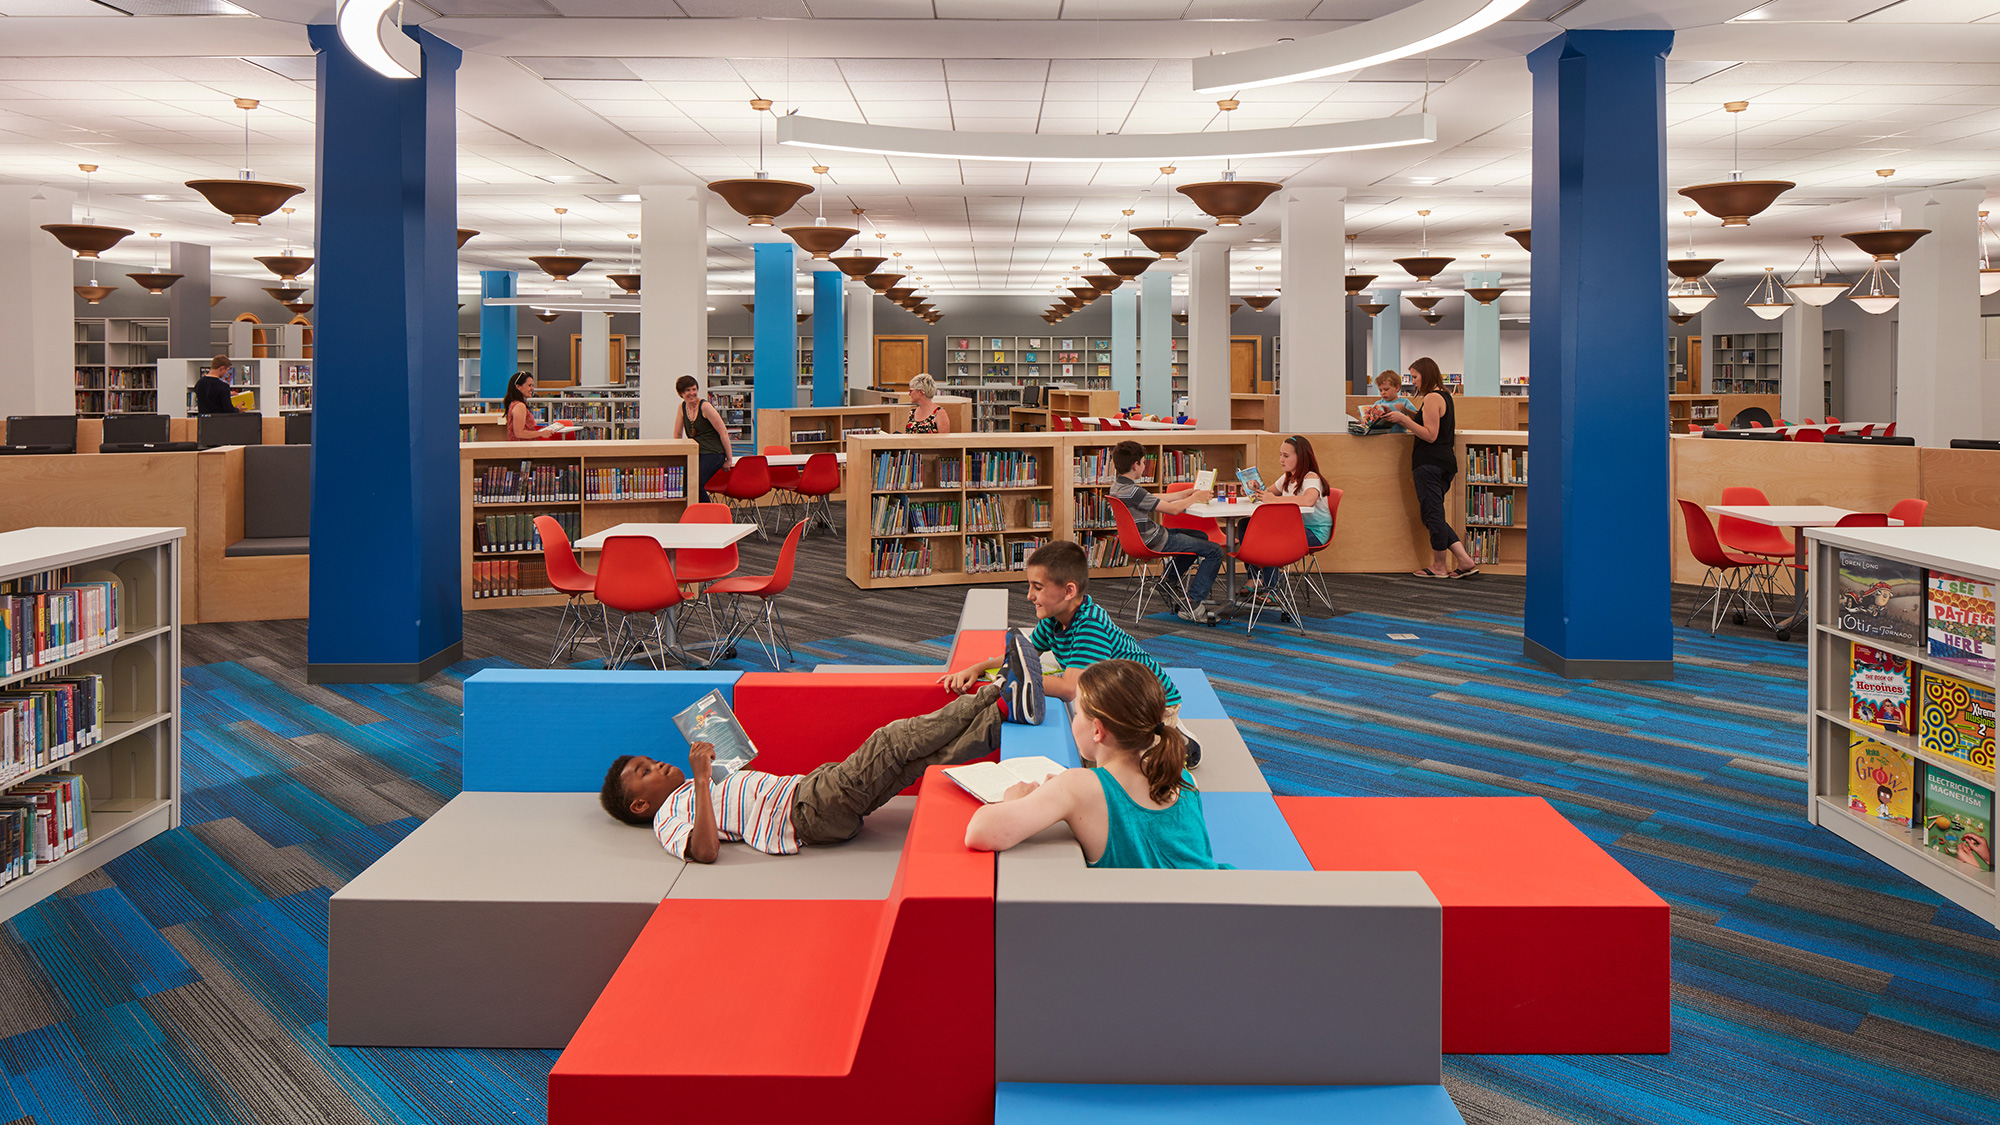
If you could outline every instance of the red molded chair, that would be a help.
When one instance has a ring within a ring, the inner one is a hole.
[[[1299,575],[1308,587],[1327,607],[1330,612],[1333,608],[1326,584],[1325,574],[1318,562],[1318,554],[1331,545],[1337,524],[1339,506],[1345,490],[1329,487],[1326,496],[1331,522],[1326,543],[1313,546],[1308,537],[1308,553],[1298,570]]]
[[[1891,517],[1886,513],[1864,512],[1853,512],[1837,520],[1836,527],[1887,527]]]
[[[768,656],[774,670],[778,668],[777,649],[781,641],[789,663],[796,661],[775,600],[788,589],[793,576],[797,546],[808,523],[802,520],[794,524],[783,545],[774,573],[769,575],[744,575],[725,579],[708,586],[705,595],[725,594],[733,596],[728,648],[746,633],[757,640]],[[758,634],[759,618],[739,621],[737,610],[743,597],[757,597],[762,603],[761,623],[765,632]]]
[[[723,632],[714,605],[709,602],[699,584],[723,579],[735,573],[739,564],[738,546],[732,544],[726,547],[709,549],[681,548],[675,554],[675,571],[678,582],[682,584],[684,601],[676,620],[683,618],[687,609],[698,601],[708,607],[712,637],[720,638]],[[728,524],[732,522],[732,514],[728,506],[720,503],[708,502],[689,504],[681,519],[682,523]]]
[[[1706,511],[1692,501],[1677,499],[1683,518],[1689,549],[1694,558],[1708,568],[1702,583],[1705,588],[1713,580],[1715,588],[1709,599],[1692,609],[1683,623],[1688,625],[1701,608],[1713,607],[1711,617],[1711,636],[1717,631],[1722,613],[1731,599],[1741,600],[1745,606],[1749,605],[1742,582],[1735,576],[1742,570],[1751,570],[1752,578],[1759,569],[1768,565],[1766,560],[1730,552],[1725,549]]]
[[[636,652],[645,651],[651,664],[664,670],[663,657],[680,654],[672,613],[667,613],[684,601],[671,563],[658,541],[648,536],[613,536],[606,540],[596,578],[595,595],[602,605],[623,615],[609,643],[606,668],[619,668]],[[644,635],[632,628],[633,616],[640,614],[651,616],[657,651],[648,649]]]
[[[797,489],[802,473],[802,466],[783,466],[769,465],[767,460],[767,466],[773,490],[786,495],[782,497],[785,503],[794,504],[798,503]],[[788,445],[766,445],[761,452],[768,457],[774,455],[789,455],[792,451]]]
[[[1050,411],[1051,432],[1069,432],[1072,427],[1064,416],[1056,412]]]
[[[837,533],[829,500],[830,495],[840,490],[842,483],[842,474],[837,455],[828,452],[813,454],[801,471],[799,483],[795,487],[805,507],[805,521],[809,527],[815,523],[821,524],[830,533]]]
[[[1825,418],[1825,423],[1829,425],[1836,425],[1840,424],[1840,419],[1828,413]]]
[[[760,538],[768,539],[761,520],[761,510],[755,502],[771,493],[772,487],[768,463],[763,455],[747,455],[736,460],[720,490],[729,501],[734,518],[740,519],[746,509],[756,526]]]
[[[1189,531],[1202,535],[1218,546],[1227,547],[1228,542],[1226,534],[1215,519],[1183,513],[1157,513],[1156,520],[1164,527]],[[1165,494],[1171,494],[1192,489],[1192,482],[1177,482],[1166,485]]]
[[[1901,521],[1901,525],[1907,527],[1923,526],[1928,504],[1927,500],[1912,498],[1899,501],[1891,507],[1887,514],[1892,519]]]
[[[1825,436],[1823,431],[1815,428],[1800,427],[1792,431],[1791,440],[1798,442],[1813,442],[1824,443]]]
[[[1863,426],[1858,435],[1864,438],[1873,435],[1874,424],[1870,423]]]
[[[1114,500],[1110,502],[1116,525],[1119,544],[1134,566],[1134,576],[1140,582],[1136,592],[1135,621],[1143,616],[1145,601],[1151,589],[1157,585],[1176,611],[1188,605],[1187,583],[1192,570],[1183,568],[1170,572],[1165,565],[1167,559],[1193,560],[1196,556],[1191,552],[1158,552],[1146,546],[1128,510],[1122,502]],[[1155,562],[1161,563],[1159,574],[1148,574],[1148,565]],[[1177,573],[1178,579],[1168,578],[1170,573]]]
[[[550,585],[568,597],[558,624],[556,640],[548,662],[552,667],[567,658],[584,638],[584,632],[588,628],[586,596],[594,593],[596,576],[582,568],[575,558],[571,542],[560,523],[552,516],[535,517],[534,524],[542,545],[545,567]],[[605,632],[608,637],[608,613]],[[605,638],[598,638],[601,648]]]
[[[1255,509],[1246,522],[1241,541],[1233,558],[1251,568],[1276,568],[1276,582],[1265,586],[1264,590],[1304,633],[1303,621],[1292,586],[1289,568],[1309,555],[1301,508],[1288,504],[1265,504]],[[1252,632],[1258,616],[1265,607],[1260,599],[1252,603],[1245,634]]]
[[[1897,423],[1891,422],[1886,427],[1880,436],[1887,438],[1895,436]]]
[[[1768,587],[1775,595],[1775,577],[1778,569],[1793,562],[1796,557],[1794,543],[1779,528],[1728,516],[1722,516],[1715,522],[1720,542],[1729,549],[1749,555],[1761,556],[1769,572],[1764,576]],[[1765,506],[1771,504],[1759,488],[1747,486],[1729,486],[1722,490],[1721,503],[1726,505]]]

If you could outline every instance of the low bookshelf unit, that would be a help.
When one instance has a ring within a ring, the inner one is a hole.
[[[1456,484],[1458,516],[1462,517],[1466,549],[1483,568],[1499,574],[1521,575],[1526,573],[1526,548],[1529,434],[1523,430],[1459,430],[1454,441],[1460,469]]]

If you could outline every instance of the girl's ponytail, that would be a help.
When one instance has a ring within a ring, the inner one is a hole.
[[[1086,667],[1079,680],[1079,699],[1084,713],[1104,726],[1114,744],[1137,755],[1147,781],[1149,796],[1155,804],[1171,803],[1180,788],[1185,787],[1186,739],[1178,727],[1165,721],[1165,694],[1156,676],[1135,661],[1107,659]]]

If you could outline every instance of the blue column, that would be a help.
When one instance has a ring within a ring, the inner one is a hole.
[[[796,249],[790,241],[779,243],[757,243],[754,248],[753,373],[753,410],[794,408],[797,404],[798,359],[796,305]],[[761,435],[753,434],[753,441],[761,449]]]
[[[1139,283],[1135,280],[1111,292],[1111,386],[1119,391],[1121,407],[1131,407],[1139,404],[1138,365],[1139,329]]]
[[[1392,370],[1402,373],[1404,368],[1401,362],[1400,319],[1402,312],[1400,289],[1378,289],[1371,292],[1372,302],[1387,305],[1371,321],[1373,345],[1373,369],[1367,373],[1371,386],[1373,378],[1383,370]]]
[[[422,47],[423,77],[413,80],[385,79],[356,60],[330,25],[312,25],[308,40],[317,52],[317,323],[311,531],[312,553],[307,677],[311,682],[417,682],[461,658],[462,640],[460,464],[457,420],[456,73],[460,50],[420,29],[406,30]]]
[[[1465,395],[1496,396],[1500,393],[1500,348],[1499,307],[1496,301],[1485,306],[1469,296],[1464,299],[1464,353],[1463,372]],[[1500,271],[1468,271],[1463,275],[1466,288],[1498,286]]]
[[[505,270],[483,270],[480,274],[481,281],[479,385],[481,398],[498,399],[504,396],[507,382],[518,368],[518,306],[491,306],[484,304],[484,298],[511,298],[517,295],[517,272]]]
[[[1535,408],[1529,429],[1533,460],[1528,497],[1525,652],[1568,678],[1671,679],[1669,474],[1664,381],[1658,376],[1666,331],[1665,258],[1664,62],[1674,37],[1667,31],[1569,31],[1528,55],[1533,84],[1533,186],[1531,217],[1536,247],[1530,344]]]
[[[1171,378],[1172,352],[1172,276],[1162,269],[1141,274],[1138,322],[1140,354],[1139,401],[1143,411],[1165,417],[1172,414],[1172,385]]]
[[[817,409],[844,406],[845,378],[845,329],[844,286],[847,277],[836,268],[813,273],[814,308],[813,319],[814,360],[811,405]]]

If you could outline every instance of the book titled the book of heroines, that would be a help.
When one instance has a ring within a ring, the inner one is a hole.
[[[1911,706],[1912,690],[1909,663],[1900,657],[1854,642],[1851,646],[1850,677],[1850,716],[1854,721],[1892,732],[1913,733]]]
[[[1930,656],[1990,672],[1994,668],[1996,652],[1995,589],[1992,583],[1933,570],[1928,575],[1927,651]]]
[[[1851,634],[1916,647],[1923,644],[1924,569],[1920,566],[1855,551],[1838,551],[1839,569],[1837,583],[1838,627]]]
[[[1858,733],[1849,732],[1848,781],[1849,809],[1855,813],[1906,828],[1912,824],[1915,763],[1909,755]]]

